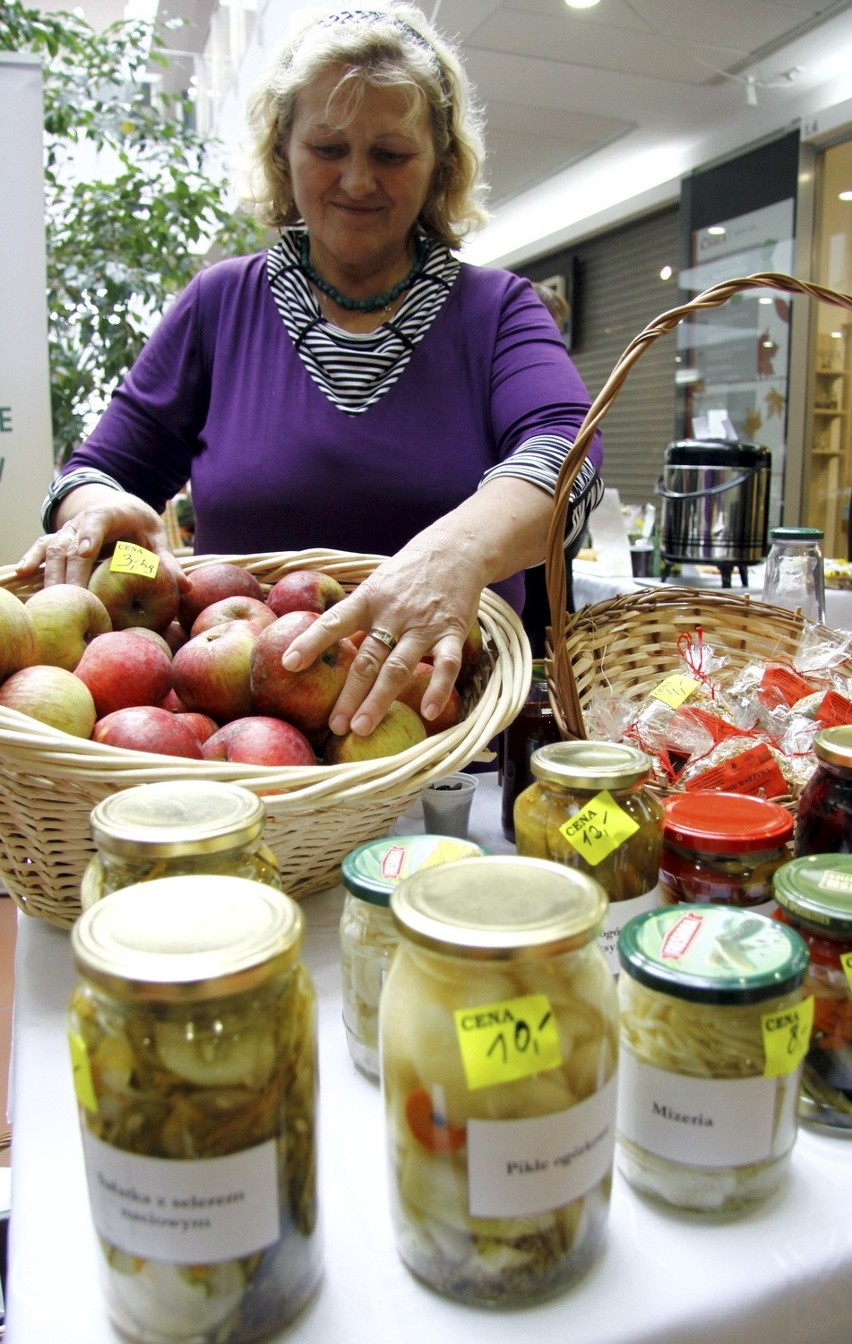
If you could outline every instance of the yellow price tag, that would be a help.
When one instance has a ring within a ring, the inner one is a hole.
[[[665,678],[650,694],[650,698],[659,700],[675,710],[692,695],[699,685],[698,681],[687,674],[677,673]]]
[[[639,828],[638,824],[619,806],[609,792],[605,790],[598,794],[576,815],[561,825],[559,829],[562,836],[590,865],[595,866],[633,835]]]
[[[78,1033],[69,1033],[69,1039],[73,1076],[74,1089],[78,1101],[85,1109],[97,1114],[98,1107],[92,1077],[88,1053],[83,1037]]]
[[[765,1058],[764,1077],[781,1076],[794,1071],[805,1057],[809,1048],[814,1016],[814,997],[808,997],[799,1003],[761,1016],[761,1026]]]
[[[548,997],[544,995],[527,995],[496,1003],[455,1010],[454,1014],[456,1030],[468,1087],[471,1091],[490,1086],[515,1081],[559,1066],[562,1062],[559,1034]]]
[[[852,952],[841,954],[840,959],[851,992],[852,990]]]
[[[110,570],[114,572],[143,575],[153,579],[157,574],[160,561],[156,554],[136,544],[124,541],[118,541],[110,561]]]

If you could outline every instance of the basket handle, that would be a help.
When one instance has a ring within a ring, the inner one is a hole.
[[[697,311],[720,306],[737,293],[752,289],[770,288],[789,293],[808,295],[828,304],[852,310],[852,296],[780,273],[756,273],[716,284],[689,301],[663,313],[649,323],[627,346],[604,386],[593,401],[571,448],[564,459],[556,484],[553,513],[548,534],[545,564],[546,583],[551,619],[547,634],[546,672],[555,718],[563,737],[585,738],[583,715],[566,646],[567,614],[567,575],[563,544],[571,488],[587,455],[593,436],[632,368],[647,347],[679,325],[684,318]]]

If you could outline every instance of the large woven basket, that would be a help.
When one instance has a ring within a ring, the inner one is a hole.
[[[696,311],[719,306],[741,291],[767,288],[809,296],[830,304],[852,310],[852,296],[778,273],[760,273],[719,283],[688,302],[657,317],[629,344],[589,411],[560,472],[547,548],[546,579],[552,621],[548,630],[546,671],[555,716],[563,738],[587,738],[585,712],[597,692],[636,696],[683,667],[677,651],[677,636],[702,630],[705,641],[728,655],[728,666],[734,671],[752,659],[790,659],[796,650],[803,624],[801,615],[754,600],[747,594],[668,587],[613,598],[573,614],[566,612],[567,586],[563,541],[570,491],[597,429],[633,367],[647,347]]]
[[[296,899],[335,883],[343,857],[355,845],[384,834],[430,781],[487,756],[488,745],[517,714],[524,702],[531,675],[531,654],[520,620],[502,598],[485,589],[478,610],[486,648],[471,687],[464,721],[393,757],[333,766],[270,768],[219,762],[202,762],[124,750],[72,737],[11,710],[0,709],[0,880],[23,911],[54,924],[69,928],[80,912],[79,893],[81,875],[94,849],[89,819],[92,806],[113,791],[133,785],[188,777],[235,781],[264,797],[267,813],[265,837],[279,859],[285,890]],[[184,557],[180,562],[188,573],[213,559],[232,561],[252,571],[267,591],[286,571],[311,567],[334,575],[348,592],[370,574],[382,557],[331,551],[313,550],[270,554]],[[11,567],[0,568],[0,584],[24,599],[39,587],[41,582],[22,582]]]

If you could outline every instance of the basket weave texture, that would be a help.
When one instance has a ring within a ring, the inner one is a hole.
[[[696,312],[721,305],[738,292],[767,288],[808,296],[832,305],[852,310],[852,296],[777,273],[760,273],[719,283],[693,299],[656,317],[627,347],[600,393],[594,400],[560,472],[547,546],[546,577],[551,619],[547,640],[546,672],[554,714],[563,738],[586,739],[585,710],[595,693],[630,694],[631,700],[655,687],[665,676],[684,669],[676,649],[679,634],[696,635],[700,626],[705,642],[726,655],[732,672],[757,659],[791,661],[804,624],[802,616],[728,590],[698,590],[665,586],[611,599],[572,614],[567,612],[567,584],[563,540],[570,490],[584,460],[594,434],[637,360],[648,346]]]
[[[70,927],[80,912],[79,888],[83,870],[94,851],[89,818],[93,806],[115,790],[151,782],[192,777],[236,782],[264,797],[267,815],[264,837],[278,858],[285,890],[297,900],[337,882],[341,861],[354,846],[385,834],[427,784],[476,760],[523,706],[531,675],[531,653],[521,622],[505,601],[487,589],[482,594],[478,613],[486,648],[467,697],[464,721],[393,757],[333,766],[271,768],[220,762],[203,762],[125,750],[72,737],[15,711],[0,708],[0,879],[22,911],[62,927]],[[313,550],[267,554],[181,557],[180,562],[186,573],[214,560],[235,563],[255,574],[266,591],[290,570],[312,568],[332,574],[349,592],[371,573],[383,557],[333,551]],[[41,586],[40,581],[22,581],[9,566],[0,568],[0,584],[24,599]]]

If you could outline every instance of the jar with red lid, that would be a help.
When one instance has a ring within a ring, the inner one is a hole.
[[[800,1119],[827,1131],[852,1137],[852,856],[843,854],[821,854],[800,857],[780,867],[775,874],[776,919],[794,928],[807,943],[810,961],[805,988],[815,1001],[813,1028],[805,1061],[799,1107]]]
[[[748,908],[768,915],[774,911],[773,877],[777,869],[792,857],[790,846],[794,825],[792,814],[779,804],[752,796],[730,793],[689,792],[666,799],[660,871],[660,896],[663,904],[708,903]]]
[[[799,799],[795,832],[795,855],[852,853],[852,725],[841,725],[820,730],[814,737],[813,750],[817,760],[817,766],[804,788]]]

